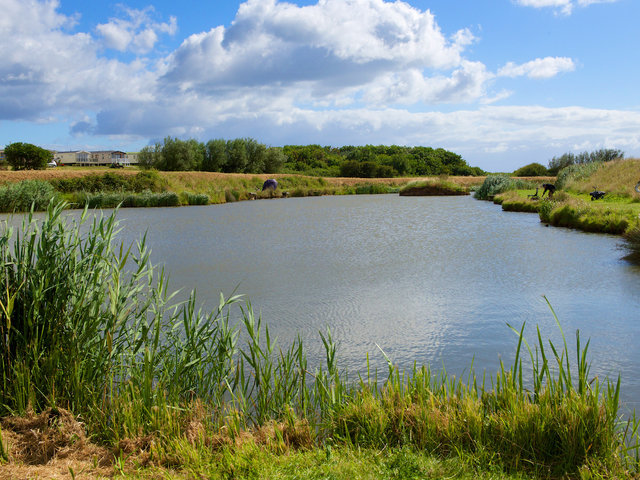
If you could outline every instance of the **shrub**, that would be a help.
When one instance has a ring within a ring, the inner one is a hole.
[[[188,193],[187,196],[187,200],[189,205],[208,205],[209,203],[209,196],[205,194],[196,194]]]
[[[168,183],[166,179],[160,176],[158,172],[154,170],[147,170],[140,172],[130,180],[131,189],[134,191],[139,193],[148,190],[155,193],[166,191]]]
[[[0,211],[5,212],[25,212],[30,210],[33,204],[34,210],[44,210],[52,199],[57,199],[58,196],[51,184],[45,181],[37,180],[27,180],[16,183],[10,184],[0,187]]]
[[[500,193],[510,190],[523,189],[535,187],[535,183],[513,178],[507,175],[500,174],[500,175],[488,175],[482,185],[475,191],[474,196],[476,199],[486,200]]]
[[[521,177],[527,177],[546,176],[549,174],[547,168],[541,164],[534,162],[520,168],[514,172],[514,176]]]

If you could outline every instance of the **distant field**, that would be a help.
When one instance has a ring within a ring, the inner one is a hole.
[[[139,172],[138,168],[133,167],[121,169],[113,169],[106,167],[60,167],[43,170],[14,171],[8,170],[0,170],[0,184],[31,179],[45,180],[62,178],[79,177],[94,174],[101,174],[109,172],[121,175],[133,175]],[[170,178],[175,177],[197,180],[208,180],[238,178],[252,178],[256,177],[260,179],[303,176],[304,175],[280,174],[248,174],[192,171],[190,172],[159,172],[162,176]],[[335,177],[324,177],[329,184],[337,186],[348,185],[356,185],[365,181],[369,183],[381,183],[391,185],[402,185],[408,182],[428,177],[367,178]],[[461,176],[450,176],[448,180],[466,186],[481,184],[485,177]]]

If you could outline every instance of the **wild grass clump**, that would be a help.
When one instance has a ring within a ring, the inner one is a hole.
[[[50,205],[45,219],[38,224],[30,214],[16,235],[6,225],[0,237],[0,259],[3,265],[0,304],[0,416],[57,406],[82,416],[91,436],[127,454],[141,448],[165,465],[182,465],[197,445],[201,455],[252,442],[279,453],[298,448],[341,446],[369,446],[376,449],[409,447],[429,451],[441,457],[459,457],[488,468],[560,477],[577,474],[586,465],[599,465],[614,472],[637,466],[625,453],[625,440],[635,440],[638,424],[630,423],[627,439],[617,423],[620,381],[613,383],[590,376],[586,345],[576,333],[576,362],[570,362],[566,339],[561,346],[543,341],[540,330],[533,348],[524,339],[524,326],[517,332],[516,360],[509,368],[502,364],[496,375],[477,378],[472,368],[465,380],[417,366],[410,372],[400,371],[387,356],[388,372],[384,381],[368,369],[355,383],[339,367],[337,349],[329,331],[320,335],[326,359],[323,365],[309,366],[302,339],[280,347],[248,303],[243,305],[236,296],[222,298],[212,312],[197,311],[194,293],[185,302],[173,303],[164,272],[150,265],[144,237],[135,248],[114,244],[119,227],[114,215],[90,219],[86,209],[78,223],[62,216],[64,204]]]
[[[496,195],[507,191],[512,190],[535,188],[535,182],[528,181],[520,179],[515,179],[507,175],[488,175],[484,182],[474,193],[474,197],[481,200],[487,200],[492,198]]]
[[[412,182],[400,188],[399,193],[402,196],[436,196],[459,195],[468,195],[470,191],[469,188],[444,179],[429,179],[420,181]]]
[[[118,206],[127,207],[156,207],[179,206],[180,202],[178,194],[171,192],[154,193],[148,191],[137,194],[135,193],[117,192],[108,192],[90,193],[82,192],[69,197],[80,208],[114,208]]]
[[[208,205],[210,202],[209,196],[205,194],[201,194],[187,193],[187,201],[188,205]]]
[[[0,211],[9,213],[16,212],[28,212],[32,207],[36,210],[44,210],[52,199],[56,200],[59,196],[49,182],[38,180],[26,180],[19,182],[0,186]]]

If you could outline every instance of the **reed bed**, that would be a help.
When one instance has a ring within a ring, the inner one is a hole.
[[[339,367],[338,353],[330,331],[318,333],[326,351],[323,365],[309,365],[302,339],[281,347],[271,336],[268,327],[239,296],[220,297],[218,307],[209,313],[197,309],[195,293],[186,302],[174,303],[164,271],[151,265],[144,237],[133,247],[116,244],[117,215],[90,218],[87,209],[77,223],[63,216],[65,204],[49,204],[46,218],[38,223],[28,214],[17,233],[5,226],[0,237],[0,254],[3,267],[0,300],[0,416],[19,415],[54,407],[67,409],[82,419],[92,439],[116,447],[116,459],[137,450],[162,465],[178,466],[203,461],[215,452],[254,443],[277,453],[308,448],[330,449],[332,445],[421,450],[443,457],[458,457],[479,467],[549,476],[577,475],[581,472],[637,472],[637,422],[620,423],[619,403],[620,383],[591,377],[587,344],[576,334],[575,360],[571,361],[566,339],[559,345],[544,340],[539,329],[532,347],[525,340],[524,326],[515,330],[516,357],[512,365],[503,365],[495,375],[476,375],[471,367],[467,378],[459,378],[421,366],[402,372],[387,356],[388,371],[381,374],[369,370],[353,379]]]

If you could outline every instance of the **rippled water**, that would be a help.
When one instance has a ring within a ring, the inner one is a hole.
[[[309,348],[311,362],[322,360],[323,352],[318,332],[330,328],[339,349],[340,364],[351,372],[362,371],[368,351],[372,365],[386,371],[384,360],[376,344],[403,367],[426,363],[456,374],[465,373],[474,361],[476,371],[495,373],[501,359],[509,363],[515,353],[516,337],[506,323],[519,327],[527,321],[527,337],[533,342],[537,324],[545,336],[559,342],[558,329],[543,296],[548,297],[560,320],[571,347],[578,328],[583,339],[591,338],[592,375],[622,376],[624,402],[629,406],[640,407],[640,380],[637,375],[640,365],[640,270],[621,260],[618,237],[547,227],[533,214],[502,212],[499,206],[465,197],[405,197],[381,195],[375,196],[342,196],[245,202],[215,206],[161,209],[126,209],[119,212],[124,228],[120,236],[128,244],[147,230],[153,263],[166,265],[172,288],[197,289],[198,299],[209,307],[216,305],[219,292],[230,293],[235,289],[246,295],[283,346],[300,334]]]

